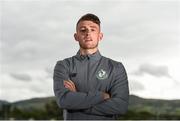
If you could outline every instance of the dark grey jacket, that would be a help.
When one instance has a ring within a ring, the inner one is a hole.
[[[110,59],[100,55],[99,50],[95,54],[83,56],[78,52],[77,55],[74,56],[61,61],[58,61],[55,67],[54,72],[54,91],[59,107],[66,110],[66,114],[65,114],[64,118],[69,119],[83,120],[92,119],[90,120],[96,119],[96,120],[100,119],[102,120],[107,119],[111,120],[116,118],[118,114],[123,114],[127,111],[128,105],[129,92],[127,76],[124,66],[119,62],[114,61]],[[76,86],[77,92],[72,92],[65,88],[63,84],[63,80],[68,80],[68,79],[72,80]],[[107,100],[103,100],[102,92],[106,92],[110,94],[111,98]]]

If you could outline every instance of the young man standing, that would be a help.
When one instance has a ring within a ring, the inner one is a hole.
[[[100,119],[103,120],[111,120],[116,119],[118,115],[124,114],[127,110],[128,106],[129,92],[127,76],[124,66],[121,63],[105,57],[101,55],[98,49],[98,43],[102,40],[103,36],[101,32],[100,21],[96,15],[92,14],[87,14],[82,16],[77,23],[76,28],[76,32],[74,35],[75,40],[79,43],[80,48],[76,55],[72,57],[59,61],[57,63],[54,70],[54,90],[57,102],[60,108],[64,109],[64,119],[71,120],[75,119],[76,120],[89,120],[87,119],[96,120]]]

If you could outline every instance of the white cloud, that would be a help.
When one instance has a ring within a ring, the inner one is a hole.
[[[180,87],[180,86],[179,82],[177,85],[172,79],[165,77],[155,77],[151,75],[146,74],[142,76],[131,76],[131,78],[133,78],[139,81],[136,82],[139,82],[142,86],[143,84],[144,89],[142,90],[137,91],[133,91],[130,93],[138,95],[142,97],[149,98],[155,98],[159,99],[157,98],[166,99],[178,99],[180,96],[179,97],[178,93],[180,90],[178,87]]]
[[[129,80],[129,87],[130,93],[134,93],[139,91],[143,91],[144,90],[144,86],[142,84],[137,81],[131,80]]]

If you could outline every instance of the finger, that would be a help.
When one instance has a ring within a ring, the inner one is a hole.
[[[64,84],[65,89],[66,88],[70,88],[70,86],[66,84]]]
[[[68,82],[72,84],[74,84],[74,82],[70,80],[64,80],[64,82]]]
[[[69,87],[73,89],[74,88],[73,84],[68,81],[64,81],[64,85],[68,85]]]
[[[65,88],[69,89],[70,91],[74,90],[68,85],[65,85]]]
[[[76,89],[74,82],[70,80],[64,80],[64,85],[66,89],[67,87],[70,91],[74,91],[75,93]]]
[[[75,92],[77,90],[73,88],[67,84],[65,84],[65,88],[69,89],[71,91]]]
[[[67,81],[64,81],[64,85],[70,85],[68,86],[73,87],[72,84]]]
[[[64,86],[67,88],[72,89],[74,87],[69,83],[67,82],[69,81],[64,81]]]
[[[73,81],[69,80],[67,81],[66,79],[65,82],[66,83],[70,84],[74,89],[75,87],[75,85]]]
[[[76,88],[74,82],[70,80],[68,81],[72,84],[73,88]]]
[[[66,83],[70,80],[65,80],[62,82]]]

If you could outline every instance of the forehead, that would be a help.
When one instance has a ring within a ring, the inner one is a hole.
[[[80,21],[78,25],[78,28],[89,26],[87,27],[94,27],[99,28],[99,25],[91,21],[86,20],[84,21]]]

